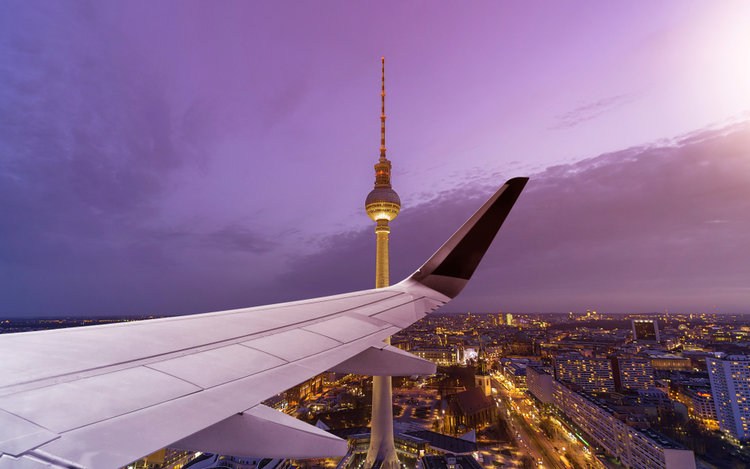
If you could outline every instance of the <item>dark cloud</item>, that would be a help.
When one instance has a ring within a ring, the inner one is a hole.
[[[595,118],[604,113],[615,109],[633,100],[633,96],[628,94],[621,94],[603,98],[576,108],[557,116],[558,122],[549,129],[561,129],[573,127],[581,123]]]
[[[206,244],[220,249],[226,251],[239,251],[260,254],[269,252],[278,246],[277,242],[260,235],[241,225],[233,224],[224,227],[204,237],[203,240]]]
[[[533,177],[469,286],[448,308],[454,310],[569,311],[590,307],[611,311],[712,311],[750,311],[750,253],[746,235],[750,228],[750,125],[696,134],[676,145],[637,147],[571,164],[553,167]],[[495,187],[471,187],[468,180],[465,187],[440,194],[435,200],[409,209],[408,204],[394,224],[391,239],[392,280],[396,282],[418,267],[481,203]],[[303,296],[370,287],[373,274],[374,234],[369,230],[330,237],[319,253],[296,261],[283,281]]]
[[[26,18],[17,11],[19,21],[27,21],[23,28],[17,24],[0,45],[3,55],[11,57],[1,72],[11,86],[0,97],[0,136],[3,164],[0,185],[0,210],[22,218],[33,216],[39,227],[56,228],[62,225],[85,226],[95,219],[121,220],[136,212],[140,216],[163,190],[166,172],[183,166],[182,154],[173,141],[172,112],[159,81],[154,79],[148,64],[133,57],[125,41],[120,39],[93,10],[80,16],[61,8]],[[3,233],[13,233],[18,227],[26,235],[24,220],[10,216],[2,219]],[[72,217],[70,207],[85,207]]]
[[[180,115],[170,104],[169,94],[157,72],[108,21],[108,14],[92,2],[78,2],[75,7],[48,5],[43,8],[20,1],[13,6],[13,25],[6,19],[0,33],[0,181],[0,314],[50,314],[82,312],[101,315],[100,307],[108,299],[120,303],[113,312],[133,310],[120,301],[133,294],[127,288],[158,279],[161,270],[175,262],[170,252],[175,246],[156,244],[152,235],[160,221],[162,196],[173,181],[170,177],[187,165],[186,155],[195,156],[196,151],[186,152],[175,136]],[[161,230],[174,241],[174,233],[169,228]]]

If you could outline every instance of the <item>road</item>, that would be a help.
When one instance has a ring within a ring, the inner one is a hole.
[[[514,409],[512,399],[508,393],[499,398],[500,404],[499,411],[504,413],[504,416],[510,425],[512,436],[518,441],[520,450],[532,457],[535,462],[544,461],[547,463],[547,467],[555,467],[542,452],[535,442],[535,438],[532,437],[533,430],[523,424],[522,419]]]
[[[589,468],[600,468],[601,464],[597,459],[561,426],[556,427],[555,438],[550,439],[539,429],[540,414],[529,398],[522,393],[508,388],[498,381],[497,385],[498,397],[502,403],[501,411],[505,412],[514,432],[520,434],[525,447],[530,448],[530,453],[537,462],[541,460],[543,464],[539,467],[545,467],[557,469],[566,469],[574,467]],[[573,459],[568,461],[567,456]]]

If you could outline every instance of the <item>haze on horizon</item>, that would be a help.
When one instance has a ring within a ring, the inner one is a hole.
[[[184,314],[256,305],[370,288],[373,279],[374,233],[363,208],[379,146],[379,58],[386,56],[388,158],[394,163],[393,183],[404,205],[391,233],[391,280],[410,275],[506,178],[531,175],[530,182],[467,289],[449,305],[449,311],[579,311],[591,308],[606,312],[750,312],[750,73],[750,4],[743,2],[706,3],[689,1],[543,4],[381,2],[377,5],[225,2],[218,6],[198,2],[52,3],[8,1],[0,18],[0,279],[0,316]]]

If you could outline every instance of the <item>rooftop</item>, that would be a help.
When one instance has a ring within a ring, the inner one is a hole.
[[[448,459],[454,459],[456,469],[459,465],[463,469],[482,469],[482,467],[473,457],[465,455],[459,455],[448,454],[441,456],[430,455],[422,457],[422,461],[424,469],[449,469]]]

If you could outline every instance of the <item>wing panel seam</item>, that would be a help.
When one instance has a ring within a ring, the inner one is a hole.
[[[222,386],[228,385],[237,381],[250,378],[258,374],[268,372],[289,365],[294,364],[308,359],[312,356],[308,356],[300,359],[275,366],[249,375],[234,379],[212,387],[203,389],[203,388],[164,401],[140,408],[131,410],[115,416],[102,419],[69,429],[59,434],[60,436],[64,436],[69,433],[78,430],[110,420],[123,417],[134,413],[144,411],[156,407],[203,392],[216,389]],[[355,340],[362,341],[368,341],[374,336],[378,335],[388,328],[379,330]],[[344,343],[334,348],[318,353],[326,353],[347,345],[352,342]],[[251,405],[248,409],[254,407],[263,401],[261,400]],[[366,343],[365,349],[373,345],[369,343]],[[302,378],[301,382],[310,377]]]
[[[188,380],[165,371],[154,368],[148,365],[142,365],[143,367],[168,376],[179,380],[192,385],[200,389],[200,390],[204,390],[208,388],[202,386]],[[184,394],[187,395],[189,394]],[[163,401],[166,402],[168,401]]]

